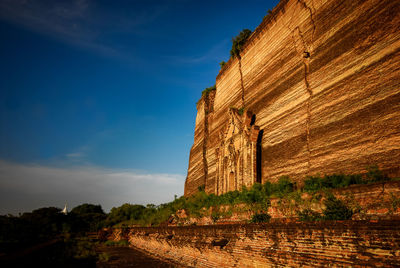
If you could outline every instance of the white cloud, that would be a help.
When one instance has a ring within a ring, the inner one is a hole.
[[[0,161],[0,214],[24,212],[41,207],[53,206],[62,207],[66,201],[70,208],[83,203],[101,204],[106,211],[115,206],[119,206],[124,203],[132,203],[143,204],[152,203],[157,204],[171,201],[176,193],[179,196],[183,194],[184,176],[177,174],[155,174],[137,171],[108,169],[97,167],[75,167],[63,168],[40,165],[34,165],[20,164]]]

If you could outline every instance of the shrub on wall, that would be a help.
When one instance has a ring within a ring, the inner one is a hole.
[[[269,221],[271,217],[271,216],[265,213],[260,213],[253,215],[251,221],[251,223],[260,223],[269,222]]]
[[[299,211],[297,214],[299,218],[300,221],[313,221],[322,220],[323,218],[321,214],[310,209],[306,209],[302,211]]]
[[[212,211],[211,218],[214,223],[217,222],[221,215],[219,212],[214,211],[213,213]]]
[[[332,194],[331,194],[327,196],[328,197],[324,200],[324,204],[326,207],[323,212],[324,218],[326,220],[350,220],[353,214],[353,211],[348,208],[344,203],[344,202],[338,199]]]
[[[389,177],[380,170],[378,166],[374,165],[372,166],[367,167],[367,171],[366,177],[368,182],[373,182],[388,181],[389,179]]]
[[[252,31],[248,29],[244,29],[234,38],[232,40],[232,47],[230,53],[231,57],[239,57],[244,45],[249,37],[251,35]]]
[[[314,176],[308,176],[304,183],[304,190],[308,192],[318,191],[319,190],[333,188],[338,188],[347,187],[354,184],[362,184],[367,182],[361,178],[363,177],[359,174],[350,175],[338,174],[333,174],[331,175],[325,175],[324,177]]]
[[[208,96],[211,92],[216,90],[216,85],[214,85],[212,86],[207,88],[202,91],[202,96]]]
[[[281,197],[290,193],[294,191],[294,185],[290,180],[288,176],[282,176],[278,181],[277,183],[266,182],[263,186],[264,191],[268,196],[272,196]]]
[[[337,188],[341,188],[356,184],[366,184],[370,183],[387,181],[391,179],[386,175],[376,166],[371,166],[366,168],[368,172],[364,175],[364,180],[362,174],[354,174],[350,175],[340,174],[325,175],[324,177],[316,176],[308,176],[304,182],[304,191],[311,192],[318,191],[324,189]]]

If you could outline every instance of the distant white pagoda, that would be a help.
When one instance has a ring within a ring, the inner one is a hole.
[[[66,215],[68,214],[67,205],[66,203],[65,206],[63,210],[60,212]]]

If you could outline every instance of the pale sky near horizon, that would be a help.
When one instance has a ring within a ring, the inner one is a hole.
[[[106,211],[123,203],[158,204],[171,201],[175,195],[182,195],[193,138],[197,103],[203,89],[214,84],[220,61],[228,61],[232,38],[245,28],[253,30],[279,1],[252,0],[248,1],[141,0],[125,1],[85,0],[54,1],[48,0],[0,0],[0,137],[0,214],[27,212],[40,207],[56,206],[62,208],[66,202],[70,208],[83,203],[100,204]]]

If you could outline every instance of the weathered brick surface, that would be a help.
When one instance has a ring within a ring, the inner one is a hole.
[[[400,217],[400,208],[397,204],[400,200],[400,181],[389,181],[363,185],[353,185],[348,187],[337,189],[332,189],[332,192],[338,199],[343,200],[348,207],[355,211],[353,218],[356,219],[391,219]],[[286,200],[278,198],[271,198],[271,205],[268,209],[268,213],[274,218],[286,218],[297,217],[297,212],[301,210],[310,208],[318,212],[322,212],[323,208],[323,198],[318,202],[309,203],[305,202],[311,198],[311,194],[303,194],[302,199],[304,200],[301,205],[293,200]]]
[[[167,259],[171,259],[188,266],[197,267],[320,267],[332,266],[337,267],[397,267],[400,263],[400,221],[381,221],[377,222],[361,221],[327,221],[325,222],[301,223],[275,223],[255,225],[196,226],[176,227],[134,227],[122,230],[114,230],[115,239],[128,239],[133,246]]]
[[[335,197],[343,201],[346,206],[353,211],[353,220],[375,220],[382,219],[389,220],[400,219],[400,180],[393,181],[379,182],[368,184],[352,185],[344,188],[332,189],[330,191]],[[214,223],[221,224],[248,223],[256,212],[251,204],[241,203],[233,206],[227,205],[221,205],[202,209],[202,216],[192,216],[184,210],[177,212],[171,225],[205,225],[212,224],[213,220],[211,216],[213,212],[219,212],[219,219]],[[321,213],[325,210],[324,202],[326,195],[325,189],[318,192],[312,193],[304,192],[295,197],[289,195],[281,198],[270,198],[267,213],[271,216],[272,220],[287,221],[296,221],[298,217],[298,212],[308,209]]]
[[[400,176],[400,12],[400,2],[391,0],[282,0],[273,11],[254,32],[241,55],[241,62],[236,58],[230,60],[217,77],[215,98],[209,113],[204,114],[204,97],[200,100],[196,122],[195,139],[190,158],[188,175],[185,187],[185,196],[190,195],[197,191],[197,185],[205,184],[207,193],[216,193],[218,181],[227,179],[218,172],[218,163],[222,162],[216,153],[221,143],[221,134],[227,127],[230,107],[243,107],[256,115],[255,123],[263,132],[261,147],[262,183],[268,180],[275,181],[282,175],[287,175],[300,183],[307,175],[340,173],[352,174],[363,172],[367,166],[376,164],[387,173],[393,176]],[[239,161],[247,156],[242,152],[237,152]],[[304,52],[309,52],[309,57],[304,57]]]

